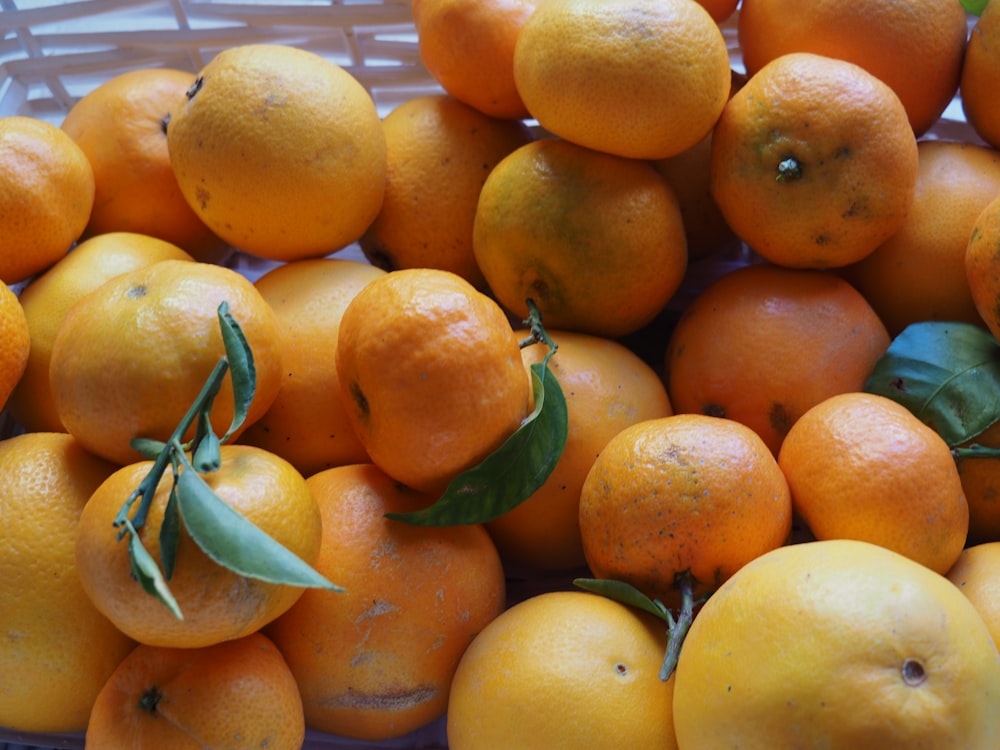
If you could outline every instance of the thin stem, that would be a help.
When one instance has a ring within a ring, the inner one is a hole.
[[[956,460],[976,458],[996,458],[1000,457],[1000,447],[992,447],[979,444],[970,444],[969,446],[963,447],[953,447],[951,450],[953,456]]]
[[[661,666],[659,676],[662,681],[668,680],[676,668],[682,645],[694,619],[694,598],[693,594],[694,580],[689,571],[685,571],[677,576],[675,583],[681,594],[681,606],[677,618],[668,621],[668,642],[664,660]]]
[[[533,299],[529,298],[525,301],[529,309],[529,317],[522,321],[529,329],[530,335],[520,342],[520,347],[524,348],[535,343],[544,343],[549,347],[550,352],[554,352],[558,347],[547,333],[542,325],[541,313]]]

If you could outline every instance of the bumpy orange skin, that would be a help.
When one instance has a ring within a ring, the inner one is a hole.
[[[25,312],[19,299],[5,283],[0,290],[0,409],[2,409],[21,380],[29,362],[31,343],[30,330]]]
[[[981,319],[995,337],[1000,337],[1000,190],[998,195],[987,204],[973,221],[964,255],[964,266],[969,290],[975,307]]]
[[[961,553],[953,566],[947,571],[946,576],[971,602],[985,622],[995,643],[1000,643],[1000,540],[969,545]]]
[[[962,108],[967,120],[985,141],[995,147],[1000,148],[1000,103],[994,93],[1000,88],[1000,4],[991,1],[980,15],[969,37],[963,62],[960,83]]]

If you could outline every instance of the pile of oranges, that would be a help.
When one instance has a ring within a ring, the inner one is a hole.
[[[78,733],[89,748],[302,747],[310,732],[379,744],[440,722],[451,750],[590,748],[1000,747],[1000,420],[1000,342],[1000,0],[967,9],[956,0],[412,0],[421,61],[443,87],[380,116],[369,92],[344,69],[312,51],[273,43],[229,47],[196,72],[143,68],[112,78],[75,102],[60,127],[21,115],[0,118],[0,399],[0,726],[23,733]],[[314,586],[259,572],[259,536],[194,534],[200,523],[233,524],[233,510],[324,581]],[[942,138],[935,129],[949,105],[963,108],[967,137]],[[442,496],[461,509],[462,523],[426,520]],[[234,270],[234,256],[266,264],[256,279]],[[548,590],[516,596],[512,581],[544,579]],[[941,386],[914,408],[917,381]],[[729,50],[720,23],[736,26],[739,49]],[[548,443],[540,413],[562,438]]]

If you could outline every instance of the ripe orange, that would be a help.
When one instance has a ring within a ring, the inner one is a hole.
[[[93,88],[71,107],[61,125],[62,130],[72,138],[82,150],[93,168],[95,181],[94,206],[83,236],[89,237],[110,232],[130,232],[152,236],[179,246],[201,260],[220,260],[227,249],[194,212],[182,195],[171,167],[167,147],[166,129],[171,110],[180,104],[195,79],[194,73],[168,68],[141,68],[116,75]]]
[[[970,284],[984,282],[966,277],[966,249],[977,218],[986,205],[1000,193],[1000,152],[977,144],[940,140],[926,140],[919,143],[919,168],[914,201],[910,214],[899,230],[859,263],[845,270],[845,277],[855,284],[882,319],[891,335],[895,336],[909,324],[927,320],[954,321],[983,324],[970,292]]]
[[[697,414],[680,414],[638,423],[617,433],[598,455],[584,483],[580,500],[579,523],[587,563],[596,577],[626,581],[650,597],[670,604],[679,601],[674,583],[678,575],[688,572],[695,582],[695,596],[710,593],[751,559],[786,542],[792,530],[792,504],[787,483],[771,451],[755,432],[736,421]]]
[[[314,52],[282,44],[249,44],[226,48],[204,66],[182,104],[173,110],[166,134],[171,164],[185,198],[202,220],[226,242],[253,255],[279,261],[322,256],[338,250],[358,239],[378,213],[384,191],[386,158],[384,137],[373,99],[348,71]]]
[[[954,563],[965,544],[969,525],[969,509],[950,448],[940,435],[899,404],[885,397],[866,393],[835,394],[808,410],[789,430],[777,458],[790,486],[795,510],[818,540],[848,538],[879,544],[908,557],[943,575]]]
[[[503,306],[521,319],[528,318],[527,298],[535,301],[546,327],[556,330],[572,330],[614,338],[635,331],[652,321],[681,285],[687,264],[686,241],[679,207],[673,191],[649,163],[599,152],[559,139],[541,139],[521,147],[503,159],[491,172],[481,192],[474,223],[473,248],[477,262],[489,286]]]
[[[578,522],[580,495],[586,475],[609,440],[622,429],[640,421],[667,416],[672,412],[664,384],[654,369],[621,343],[600,337],[563,331],[547,331],[559,348],[549,361],[549,366],[567,400],[568,434],[564,449],[551,475],[533,495],[512,510],[488,523],[487,527],[504,559],[520,565],[552,570],[565,570],[584,566],[586,562]],[[542,360],[549,349],[540,343],[522,348],[522,358],[527,366]],[[529,332],[521,331],[520,338],[526,338]]]
[[[739,3],[739,0],[697,0],[710,14],[715,21],[720,24],[726,21],[734,14]]]
[[[987,625],[995,644],[1000,642],[1000,541],[972,545],[965,548],[955,563],[946,574],[947,578],[958,587],[974,606]]]
[[[1000,109],[995,92],[1000,89],[1000,3],[990,2],[979,16],[969,37],[962,66],[960,82],[960,96],[964,115],[979,136],[994,147],[1000,148]]]
[[[1000,459],[993,457],[978,457],[962,456],[956,462],[962,486],[969,508],[969,529],[966,545],[1000,541]],[[967,442],[963,447],[973,444],[977,444],[991,448],[1000,448],[1000,422],[997,422]]]
[[[513,63],[516,40],[525,22],[538,5],[538,0],[412,0],[411,8],[416,30],[421,61],[446,92],[487,115],[507,119],[525,118],[528,114],[514,81]]]
[[[300,750],[306,733],[301,700],[291,672],[274,644],[258,632],[243,638],[200,648],[170,648],[140,645],[124,659],[97,698],[86,733],[86,748],[93,750],[125,749],[136,750],[196,750],[202,748],[267,748],[271,750]]]
[[[861,390],[872,368],[891,342],[886,330],[868,303],[852,286],[837,276],[815,270],[782,268],[767,264],[755,264],[730,271],[705,287],[684,311],[670,337],[666,358],[667,383],[672,405],[677,412],[702,413],[728,417],[748,425],[760,435],[775,454],[788,430],[808,408],[834,393]]]
[[[246,421],[249,425],[267,411],[279,391],[281,379],[280,336],[276,315],[251,282],[232,269],[212,264],[182,260],[164,260],[117,275],[82,297],[66,313],[53,340],[50,361],[50,385],[58,415],[65,428],[93,452],[124,465],[141,457],[129,444],[134,437],[168,440],[224,353],[217,310],[224,300],[243,330],[255,358],[256,394]],[[229,426],[233,416],[232,381],[227,373],[212,412],[212,425],[220,436]]]
[[[28,433],[0,441],[0,548],[0,666],[4,686],[0,690],[0,726],[27,732],[79,732],[85,728],[92,703],[108,677],[135,644],[96,610],[80,584],[74,554],[78,518],[89,496],[116,467],[86,452],[72,437],[63,433]]]
[[[24,375],[11,395],[9,408],[16,421],[29,431],[65,431],[56,409],[49,382],[49,366],[53,342],[60,323],[68,310],[79,298],[114,276],[165,259],[193,260],[192,256],[172,243],[141,234],[126,232],[112,232],[84,240],[42,274],[35,278],[22,290],[20,297],[30,334],[30,351]]]
[[[979,316],[995,337],[1000,338],[1000,193],[998,189],[995,199],[985,198],[988,202],[972,223],[964,255],[964,263],[968,288]]]
[[[1000,658],[983,621],[969,601],[948,580],[905,557],[876,545],[850,539],[786,545],[752,561],[726,582],[700,609],[682,646],[676,673],[673,705],[678,744],[686,750],[713,750],[735,744],[748,750],[800,747],[848,749],[961,747],[988,750],[1000,744],[1000,716],[995,709],[1000,683]]]
[[[30,355],[30,335],[29,326],[21,301],[6,284],[0,284],[0,411],[4,408],[13,392],[22,378],[28,364]]]
[[[345,588],[344,594],[318,590],[306,591],[296,604],[266,629],[287,659],[302,693],[308,726],[324,732],[368,741],[382,741],[408,733],[445,714],[451,680],[461,656],[474,636],[504,609],[505,577],[497,551],[482,525],[416,526],[385,518],[386,513],[408,513],[430,505],[436,498],[403,487],[371,463],[332,468],[310,477],[307,482],[322,510],[323,538],[316,569]]]
[[[665,624],[644,613],[604,597],[580,591],[546,592],[519,602],[500,615],[477,636],[463,656],[453,682],[447,713],[447,737],[450,750],[506,750],[518,748],[613,750],[677,750],[671,706],[674,680],[660,681],[658,674],[666,646]]]
[[[743,0],[738,21],[738,38],[747,70],[752,74],[777,57],[791,52],[809,52],[842,59],[859,65],[889,85],[903,103],[913,130],[918,136],[928,130],[942,114],[958,88],[967,32],[966,15],[960,3],[949,0],[818,0],[805,6],[792,0]]]
[[[913,202],[918,163],[916,140],[897,95],[883,82],[855,64],[810,53],[783,54],[760,69],[729,99],[712,136],[711,191],[732,230],[761,256],[777,264],[796,267],[838,267],[863,258],[901,227]]]
[[[460,472],[479,463],[513,433],[530,411],[531,385],[521,361],[518,338],[500,307],[462,278],[450,272],[432,269],[407,269],[390,272],[366,285],[349,303],[341,318],[336,356],[340,387],[350,422],[373,462],[395,479],[419,490],[440,491]]]
[[[0,117],[0,280],[7,284],[19,283],[46,269],[64,255],[85,230],[94,201],[94,174],[85,154],[68,135],[46,121],[24,116]]]
[[[177,619],[167,608],[145,594],[132,573],[125,540],[120,541],[113,523],[124,503],[147,474],[153,462],[141,461],[119,468],[94,491],[80,516],[75,555],[84,589],[100,611],[133,639],[151,645],[187,648],[200,647],[249,635],[291,608],[302,592],[302,588],[266,582],[240,575],[211,560],[183,529],[169,586],[185,619]],[[314,564],[320,550],[321,522],[319,510],[304,478],[288,463],[274,454],[251,446],[223,445],[221,468],[201,476],[215,493],[252,523],[309,564]],[[169,470],[158,486],[146,521],[139,532],[142,543],[158,564],[162,564],[159,535],[172,480]]]
[[[258,278],[254,285],[277,315],[281,337],[282,380],[278,394],[268,410],[240,436],[239,442],[265,448],[285,458],[306,476],[334,466],[368,461],[368,455],[349,422],[345,405],[341,397],[335,360],[340,320],[348,304],[361,289],[385,272],[366,263],[344,259],[323,258],[301,260],[280,264]]]
[[[514,50],[514,82],[529,112],[547,131],[583,146],[630,158],[657,159],[674,155],[696,144],[714,127],[730,91],[730,60],[724,36],[708,11],[695,0],[663,0],[653,3],[642,0],[545,0],[523,25]]]
[[[428,95],[415,98],[395,108],[383,119],[388,157],[386,190],[380,212],[359,243],[368,259],[377,266],[389,270],[418,267],[437,268],[458,274],[478,288],[485,289],[486,283],[477,265],[473,250],[473,227],[479,195],[487,176],[499,160],[533,138],[523,122],[490,117],[452,97],[443,95]]]

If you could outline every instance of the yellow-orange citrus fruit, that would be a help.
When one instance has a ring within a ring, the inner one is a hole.
[[[16,421],[29,431],[65,431],[56,409],[49,382],[49,367],[53,342],[60,323],[71,306],[82,296],[116,275],[166,259],[193,260],[192,256],[172,243],[142,234],[126,232],[112,232],[83,240],[45,272],[32,280],[22,291],[20,296],[30,335],[30,350],[24,374],[10,397],[9,408]]]
[[[985,622],[995,643],[1000,643],[1000,541],[968,545],[962,552],[955,563],[946,573],[946,577],[960,589],[973,605]]]
[[[345,69],[314,52],[282,44],[247,44],[224,49],[201,69],[184,102],[172,112],[166,135],[170,160],[182,192],[196,213],[215,233],[235,247],[263,258],[283,260],[322,256],[338,250],[358,239],[379,211],[384,190],[386,157],[385,141],[375,104],[366,89]]]
[[[269,409],[240,436],[240,443],[256,445],[281,455],[306,476],[334,466],[368,461],[367,453],[350,424],[340,392],[335,360],[340,320],[349,302],[368,283],[384,275],[384,271],[364,262],[335,258],[294,260],[278,265],[258,278],[254,285],[274,311],[280,327],[282,372],[281,388]]]
[[[964,115],[979,136],[995,147],[1000,148],[1000,104],[994,93],[1000,89],[1000,3],[989,2],[978,18],[969,37],[963,61],[960,82],[960,97]]]
[[[0,674],[4,675],[0,692],[0,727],[29,732],[80,732],[85,728],[93,701],[114,669],[135,644],[95,609],[80,583],[74,554],[78,519],[91,493],[117,467],[85,451],[72,437],[64,433],[28,433],[0,441],[0,545]]]
[[[487,176],[500,159],[533,138],[523,122],[490,117],[448,95],[428,95],[415,98],[396,107],[383,120],[387,152],[387,173],[385,194],[380,212],[361,239],[360,245],[369,261],[386,270],[418,267],[437,268],[457,273],[479,289],[485,289],[486,283],[477,265],[473,250],[473,227],[479,195]]]
[[[48,268],[67,252],[84,231],[93,206],[95,189],[94,174],[86,155],[67,134],[48,122],[25,116],[0,117],[0,281],[14,285]]]
[[[23,306],[18,297],[6,284],[0,283],[0,411],[2,409],[21,380],[28,365],[30,354],[30,329]]]
[[[266,629],[286,657],[303,695],[307,725],[326,733],[378,742],[403,735],[445,714],[449,690],[458,661],[474,636],[504,609],[505,577],[496,549],[482,525],[417,526],[386,518],[385,513],[408,513],[429,506],[436,498],[401,486],[373,464],[358,464],[325,470],[307,479],[323,515],[323,535],[317,570],[346,589],[343,594],[316,589],[305,592],[298,602]]]
[[[517,603],[494,620],[478,635],[462,657],[452,686],[447,715],[447,737],[450,750],[504,750],[524,748],[612,750],[625,747],[637,750],[676,750],[671,707],[674,680],[660,681],[658,674],[666,646],[665,624],[642,612],[601,596],[581,591],[558,591],[539,594]]]
[[[985,205],[973,222],[965,250],[964,261],[967,283],[975,307],[982,320],[995,337],[1000,338],[1000,190],[997,195]]]
[[[514,80],[528,111],[547,131],[584,146],[630,158],[655,159],[672,156],[696,144],[714,127],[730,91],[730,60],[724,36],[707,10],[694,0],[545,0],[526,21],[516,41],[514,56]]]
[[[530,412],[531,383],[522,365],[518,338],[500,306],[456,274],[434,269],[402,269],[373,280],[352,299],[342,315],[335,358],[340,387],[350,422],[373,462],[398,481],[420,490],[440,491],[460,472],[476,465],[506,440]]]
[[[676,673],[673,706],[678,745],[685,750],[714,750],[735,744],[746,750],[800,747],[870,750],[890,747],[991,750],[1000,743],[1000,715],[994,710],[1000,685],[1000,659],[987,628],[971,603],[947,579],[903,556],[879,546],[855,540],[833,540],[787,545],[755,559],[730,578],[700,609],[682,645]]]
[[[889,86],[854,63],[810,53],[789,53],[773,60],[755,73],[730,99],[717,123],[712,139],[711,190],[732,230],[761,256],[777,264],[796,267],[838,267],[862,259],[902,226],[913,201],[918,166],[917,143],[901,102]]]
[[[966,545],[980,544],[989,542],[1000,541],[1000,458],[987,456],[977,457],[974,453],[962,455],[962,449],[967,449],[970,445],[975,444],[992,449],[1000,448],[1000,422],[996,422],[978,435],[977,435],[958,448],[957,468],[969,509],[969,529]]]
[[[473,249],[479,266],[492,292],[504,307],[523,320],[529,316],[528,298],[536,304],[545,325],[554,330],[572,330],[615,338],[637,330],[653,320],[681,285],[687,265],[686,239],[676,195],[650,163],[591,150],[562,139],[540,139],[519,148],[503,159],[490,173],[480,195],[473,230]]]
[[[168,440],[225,352],[217,310],[224,301],[242,329],[255,358],[256,390],[245,424],[250,424],[268,410],[281,384],[280,334],[275,313],[249,280],[233,270],[213,264],[183,260],[164,260],[117,275],[82,297],[68,311],[57,329],[50,356],[50,385],[57,413],[65,428],[93,452],[124,465],[140,458],[129,441],[138,437]],[[212,424],[217,434],[222,435],[232,423],[234,409],[231,377],[226,374],[212,411]]]
[[[777,458],[790,486],[794,508],[817,539],[855,539],[882,545],[914,560],[943,575],[956,560],[966,541],[970,513],[951,451],[942,437],[899,403],[883,396],[858,392],[833,395],[810,409],[790,428]]]
[[[122,661],[99,695],[92,712],[86,734],[86,750],[198,750],[204,748],[266,748],[270,750],[300,750],[306,733],[302,705],[295,681],[283,657],[271,641],[258,632],[239,639],[200,648],[172,648],[140,645]]]

